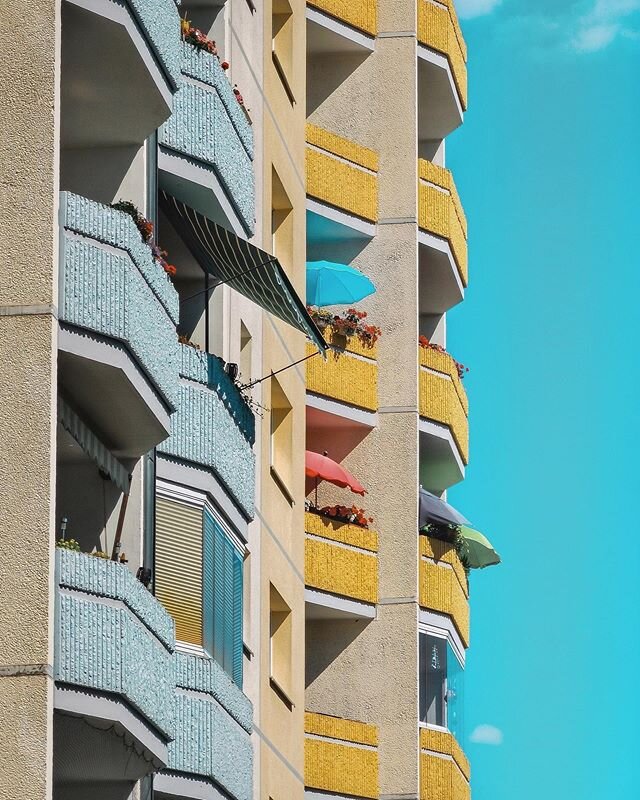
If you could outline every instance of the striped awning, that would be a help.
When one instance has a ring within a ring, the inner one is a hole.
[[[111,480],[126,496],[130,493],[130,477],[128,471],[122,464],[100,440],[65,401],[62,397],[58,397],[58,419],[63,426],[87,455]]]
[[[327,350],[328,346],[292,285],[277,258],[225,229],[173,196],[163,191],[160,196],[160,205],[170,221],[202,268],[210,274],[218,284],[227,284],[264,309],[305,334],[316,346],[321,353]]]

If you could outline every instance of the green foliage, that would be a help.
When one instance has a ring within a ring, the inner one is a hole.
[[[459,526],[454,524],[441,524],[432,522],[424,526],[420,531],[428,536],[445,542],[453,546],[465,571],[468,575],[470,568],[469,561],[468,546]]]
[[[59,539],[56,543],[56,547],[69,550],[76,552],[82,552],[79,543],[74,539]]]

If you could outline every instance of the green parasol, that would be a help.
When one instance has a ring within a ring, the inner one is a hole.
[[[467,563],[469,568],[484,568],[488,566],[499,564],[502,560],[487,538],[479,532],[469,527],[463,525],[459,528],[465,541],[467,554]]]

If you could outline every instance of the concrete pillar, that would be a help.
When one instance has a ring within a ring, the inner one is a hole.
[[[0,114],[3,144],[0,168],[0,409],[0,509],[2,548],[0,563],[0,726],[0,783],[4,800],[47,800],[52,793],[53,545],[56,380],[57,218],[60,14],[60,0],[38,0],[27,7],[16,0],[5,0],[0,7]]]

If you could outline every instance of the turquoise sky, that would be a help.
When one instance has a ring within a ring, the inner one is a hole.
[[[449,499],[489,536],[503,556],[503,565],[472,575],[472,644],[467,663],[467,735],[485,724],[499,729],[475,734],[495,744],[468,743],[475,800],[605,800],[639,797],[637,735],[640,703],[640,537],[637,525],[640,361],[638,357],[640,288],[638,187],[640,176],[640,0],[457,0],[469,49],[470,106],[465,125],[450,138],[447,152],[470,222],[470,285],[466,301],[449,315],[449,350],[472,370],[465,379],[471,402],[471,462],[465,483],[451,490]]]

